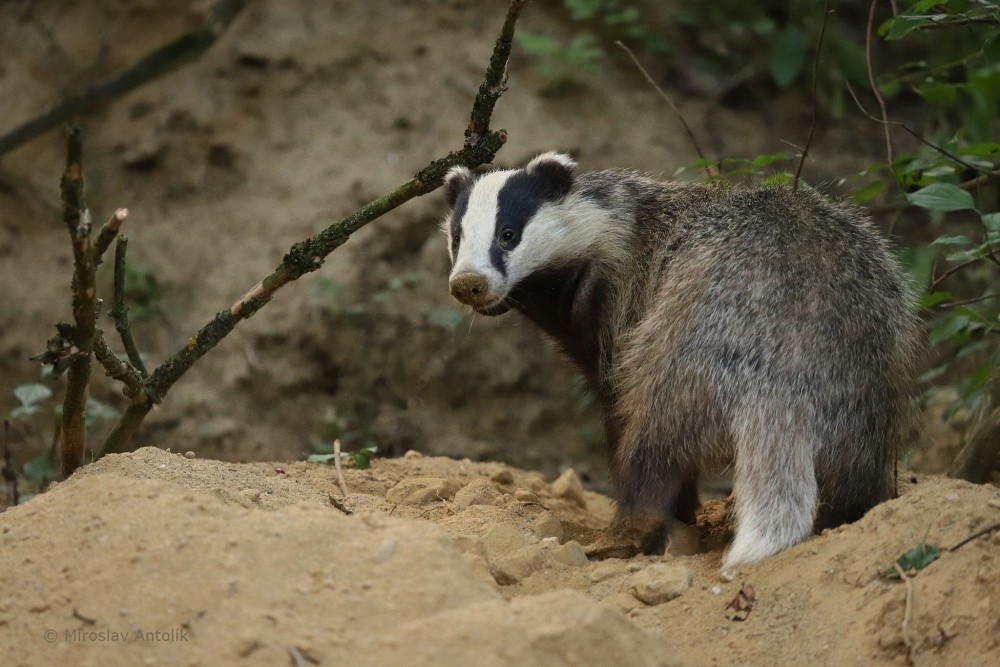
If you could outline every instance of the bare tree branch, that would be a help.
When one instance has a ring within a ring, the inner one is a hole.
[[[209,9],[200,27],[151,52],[130,68],[116,76],[101,82],[63,100],[41,115],[24,123],[0,138],[0,156],[8,152],[48,130],[65,122],[81,111],[98,104],[110,101],[198,57],[212,45],[246,4],[246,0],[217,0]]]
[[[113,352],[104,338],[102,332],[98,332],[94,340],[94,355],[104,368],[107,375],[112,378],[121,382],[125,385],[124,392],[126,396],[137,402],[145,400],[143,385],[143,379],[137,370],[130,363],[120,360]]]
[[[800,178],[814,134],[817,121],[819,64],[829,13],[829,0],[824,0],[823,19],[817,43],[813,71],[813,76],[811,96],[811,121],[807,139],[801,153],[801,157],[792,182],[792,190],[797,190]]]
[[[128,239],[126,236],[120,236],[117,241],[115,257],[112,308],[109,314],[112,318],[129,360],[142,378],[146,378],[148,374],[137,347],[132,336],[128,319],[129,308],[125,302],[125,263]]]
[[[84,190],[81,134],[79,128],[72,127],[67,130],[67,162],[61,185],[65,221],[71,239],[74,258],[74,272],[72,282],[72,307],[75,324],[72,329],[66,393],[64,398],[61,432],[62,472],[64,477],[68,476],[82,463],[84,448],[84,431],[86,404],[91,366],[91,354],[95,332],[97,310],[95,268],[90,243],[91,221],[84,199]]]
[[[880,107],[886,147],[887,163],[891,169],[894,162],[893,148],[889,128],[888,114],[885,101],[878,88],[873,71],[871,51],[871,44],[874,18],[877,0],[871,0],[866,30],[865,42],[866,68],[870,87]]]
[[[118,208],[106,224],[100,230],[94,244],[94,258],[95,266],[99,266],[102,260],[104,254],[118,233],[121,225],[128,215],[128,209],[124,208]]]
[[[234,329],[237,324],[260,310],[281,287],[321,267],[324,259],[360,228],[413,198],[431,192],[440,186],[448,170],[457,164],[472,168],[491,162],[506,140],[506,132],[489,130],[489,122],[497,100],[503,91],[507,60],[510,54],[515,25],[527,0],[511,0],[502,29],[472,108],[463,148],[431,162],[406,183],[370,202],[345,219],[331,225],[317,235],[293,245],[277,268],[253,287],[231,307],[218,313],[188,340],[187,344],[152,372],[144,382],[145,402],[131,404],[112,430],[104,444],[102,453],[126,451],[135,433],[148,411],[163,398],[176,381],[199,359]]]

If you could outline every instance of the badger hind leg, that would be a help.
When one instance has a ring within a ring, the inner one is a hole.
[[[765,415],[761,409],[747,411],[736,419],[732,429],[735,451],[734,501],[736,522],[735,536],[723,560],[723,569],[759,561],[801,542],[811,534],[817,506],[818,488],[815,470],[815,436],[805,426],[809,422],[798,417],[795,410],[788,410],[782,419],[776,415]],[[761,400],[765,407],[770,401]]]

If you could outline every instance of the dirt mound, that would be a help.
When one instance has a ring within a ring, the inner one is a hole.
[[[682,536],[674,550],[700,553],[589,562],[580,543],[609,520],[612,506],[606,497],[578,489],[570,473],[555,482],[508,466],[418,456],[376,461],[371,469],[345,471],[349,494],[343,496],[331,467],[312,464],[236,464],[188,458],[147,447],[133,454],[106,457],[24,505],[0,514],[0,635],[15,665],[72,664],[480,664],[487,665],[850,664],[987,665],[1000,645],[1000,533],[988,532],[936,561],[905,584],[880,576],[880,570],[922,539],[946,548],[1000,520],[1000,496],[995,488],[930,477],[912,483],[903,497],[878,507],[856,524],[839,528],[728,578],[719,575],[720,549],[698,546],[698,534]],[[743,612],[726,607],[743,589]]]

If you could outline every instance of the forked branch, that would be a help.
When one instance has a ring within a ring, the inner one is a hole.
[[[314,236],[293,245],[273,272],[261,280],[232,306],[219,312],[188,340],[187,344],[152,372],[143,383],[145,400],[131,403],[104,443],[103,453],[127,451],[135,433],[148,411],[163,398],[177,380],[231,331],[242,320],[251,316],[268,303],[275,293],[285,285],[320,267],[327,256],[346,241],[355,231],[413,198],[431,192],[440,186],[448,170],[457,164],[472,168],[491,162],[506,140],[506,132],[490,130],[490,121],[495,104],[504,91],[507,62],[511,51],[515,25],[527,0],[511,0],[504,23],[473,105],[463,147],[429,163],[407,182],[370,202],[346,218],[331,225]]]

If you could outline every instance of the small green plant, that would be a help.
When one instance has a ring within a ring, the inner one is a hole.
[[[940,557],[941,549],[926,542],[927,532],[919,543],[899,556],[892,565],[883,568],[883,576],[890,578],[899,578],[899,570],[904,573],[922,570]]]
[[[62,419],[62,406],[48,403],[54,394],[48,386],[38,383],[27,383],[16,387],[13,392],[20,405],[9,412],[7,418],[13,423],[25,426],[34,416],[49,414],[54,430],[58,432]],[[22,470],[24,477],[38,489],[42,489],[52,480],[58,477],[59,472],[55,462],[54,446],[48,450],[38,454],[24,463]],[[85,427],[89,429],[100,419],[116,419],[121,415],[116,409],[89,396],[86,404]]]
[[[377,451],[378,447],[374,445],[370,445],[354,451],[340,453],[341,460],[348,460],[352,462],[356,469],[362,470],[370,468],[371,464],[371,460]],[[312,463],[332,463],[338,455],[332,451],[319,451],[306,457],[306,461]],[[332,445],[325,443],[316,443],[313,449],[328,449],[332,450]]]

